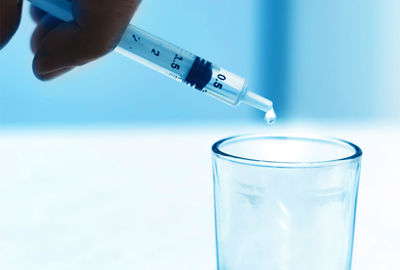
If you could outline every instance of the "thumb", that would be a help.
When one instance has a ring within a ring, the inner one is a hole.
[[[9,41],[16,31],[19,25],[20,19],[21,18],[22,0],[0,0],[0,49],[4,47]]]

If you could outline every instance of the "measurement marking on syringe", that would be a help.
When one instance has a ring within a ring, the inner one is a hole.
[[[223,88],[223,84],[219,83],[218,80],[218,79],[222,81],[225,81],[226,80],[226,76],[222,74],[218,74],[216,80],[213,85],[214,85],[214,87],[218,89],[222,89]]]
[[[175,54],[175,56],[173,62],[172,61],[171,66],[174,70],[175,69],[179,70],[180,69],[180,65],[176,63],[177,60],[182,61],[183,61],[183,57],[178,55],[179,54]]]
[[[128,25],[119,43],[118,51],[124,55],[170,77],[185,83],[190,86],[200,91],[205,92],[219,100],[235,106],[243,102],[253,107],[267,112],[266,119],[271,124],[275,118],[275,114],[272,108],[273,105],[271,101],[253,92],[247,90],[247,80],[217,66],[210,62],[172,44],[164,41],[132,25]],[[67,21],[73,20],[72,11],[72,3],[68,0],[28,0],[48,13],[62,20]]]
[[[138,42],[140,39],[140,37],[135,35],[134,33],[132,36],[135,41]]]
[[[179,76],[175,74],[171,73],[169,73],[169,77],[170,77],[181,82],[183,82],[183,79]]]
[[[156,55],[154,56],[159,56],[160,55],[160,51],[157,50],[153,48],[151,52],[152,52],[152,54]]]

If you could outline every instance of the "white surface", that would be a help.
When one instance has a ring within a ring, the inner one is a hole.
[[[211,269],[215,269],[215,255],[211,161],[211,144],[218,139],[231,135],[259,131],[286,134],[291,131],[313,133],[340,137],[354,142],[364,150],[364,156],[357,219],[353,270],[399,269],[398,257],[400,250],[400,174],[398,168],[400,145],[400,128],[380,126],[360,127],[349,125],[345,126],[315,126],[306,128],[302,126],[280,127],[217,127],[213,126],[122,129],[115,131],[0,131],[0,269],[4,270],[125,269]]]

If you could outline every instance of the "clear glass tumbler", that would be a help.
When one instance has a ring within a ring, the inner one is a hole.
[[[357,195],[362,151],[354,144],[341,140],[325,138],[275,137],[259,135],[233,137],[222,140],[213,145],[213,159],[217,260],[219,270],[350,270],[351,264]]]

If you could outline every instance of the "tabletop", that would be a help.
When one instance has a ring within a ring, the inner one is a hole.
[[[357,143],[364,152],[358,203],[353,264],[353,270],[397,269],[400,265],[398,258],[400,251],[400,174],[399,167],[400,137],[400,126],[380,124],[357,125],[351,124],[311,125],[295,124],[285,124],[272,128],[256,125],[231,124],[224,125],[183,125],[151,127],[147,126],[109,128],[18,130],[0,130],[0,269],[11,270],[118,269],[216,269],[211,158],[211,144],[219,139],[236,134],[260,132],[275,134],[319,134],[339,137]]]

